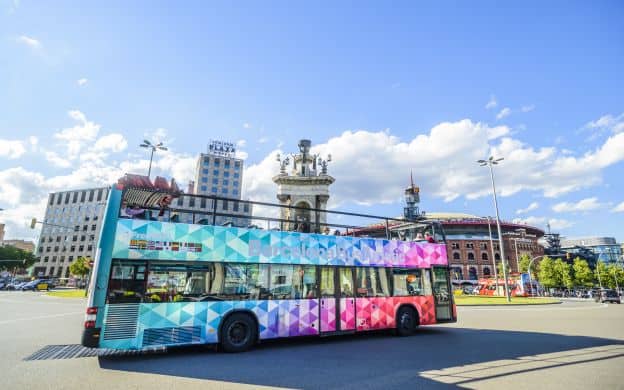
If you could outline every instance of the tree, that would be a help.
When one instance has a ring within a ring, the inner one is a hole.
[[[13,246],[8,245],[6,246],[0,246],[0,251],[0,269],[28,268],[32,265],[37,261],[37,257],[31,252],[23,250]]]
[[[611,263],[606,268],[606,275],[602,282],[605,283],[606,278],[608,285],[609,288],[615,288],[623,286],[624,278],[624,271],[621,266],[615,263]]]
[[[571,270],[571,265],[561,259],[557,259],[554,263],[554,268],[559,287],[573,288],[574,282],[573,276]]]
[[[69,268],[72,275],[79,276],[84,280],[84,276],[88,274],[90,270],[89,263],[88,265],[88,260],[84,257],[80,257],[74,261],[70,266]]]
[[[581,259],[578,257],[574,259],[572,268],[574,275],[574,283],[576,286],[589,287],[593,287],[595,283],[595,278],[593,273],[586,260]]]
[[[540,262],[538,277],[539,282],[546,288],[550,288],[559,286],[559,282],[555,270],[555,263],[552,259],[547,256],[545,256]]]
[[[502,260],[501,262],[497,262],[497,270],[498,276],[500,279],[504,279],[503,267]],[[507,262],[505,263],[507,274],[508,278],[510,274],[510,269],[509,262]]]
[[[524,254],[520,256],[519,261],[519,272],[522,273],[527,273],[531,259],[530,255],[526,254]]]

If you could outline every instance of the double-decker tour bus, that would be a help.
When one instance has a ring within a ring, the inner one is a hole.
[[[278,210],[289,207],[295,215],[298,207],[181,193],[174,184],[158,177],[153,184],[146,176],[126,175],[110,191],[90,281],[82,344],[88,347],[136,350],[195,344],[219,344],[224,351],[237,352],[249,349],[257,342],[268,339],[299,336],[323,336],[394,328],[399,336],[412,335],[418,326],[456,321],[456,311],[452,296],[445,242],[420,242],[392,239],[389,229],[386,239],[348,235],[355,226],[330,223],[318,215],[335,215],[338,220],[356,216],[381,219],[375,216],[310,209],[303,210],[318,216],[313,221],[296,229],[287,212],[275,217],[248,216],[247,220],[239,214],[228,214],[223,206],[217,208],[217,202],[241,203]],[[180,197],[189,198],[185,204],[208,205],[204,208],[186,207]],[[268,225],[265,229],[250,223],[258,220]]]

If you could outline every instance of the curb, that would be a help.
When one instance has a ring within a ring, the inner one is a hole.
[[[459,307],[490,307],[494,306],[501,307],[525,306],[535,306],[554,305],[561,304],[564,302],[562,301],[557,301],[559,302],[537,303],[533,303],[529,304],[525,303],[515,304],[476,304],[458,305],[455,306]]]

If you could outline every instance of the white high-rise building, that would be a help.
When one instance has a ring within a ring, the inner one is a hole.
[[[237,202],[241,197],[244,163],[242,159],[235,157],[235,146],[231,143],[220,141],[211,141],[208,147],[208,153],[201,153],[197,161],[194,184],[194,195],[209,195],[230,199],[226,200],[217,200],[216,206],[209,200],[205,199],[201,201],[202,205],[190,205],[190,207],[217,213],[232,214],[237,217],[218,216],[213,220],[217,225],[228,222],[238,226],[245,226],[249,224],[252,208],[250,204],[243,202]],[[195,202],[191,197],[181,197],[176,204],[188,207],[186,203]],[[207,219],[212,223],[212,218]]]
[[[37,248],[38,262],[34,264],[34,276],[69,277],[69,265],[79,257],[94,259],[97,239],[99,235],[106,203],[110,188],[106,187],[50,193],[47,207]]]

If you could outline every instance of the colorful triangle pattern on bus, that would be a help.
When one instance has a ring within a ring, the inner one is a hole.
[[[446,246],[442,244],[326,235],[203,225],[182,224],[130,219],[120,219],[117,225],[112,258],[242,262],[327,265],[368,266],[406,266],[425,267],[447,264]]]

